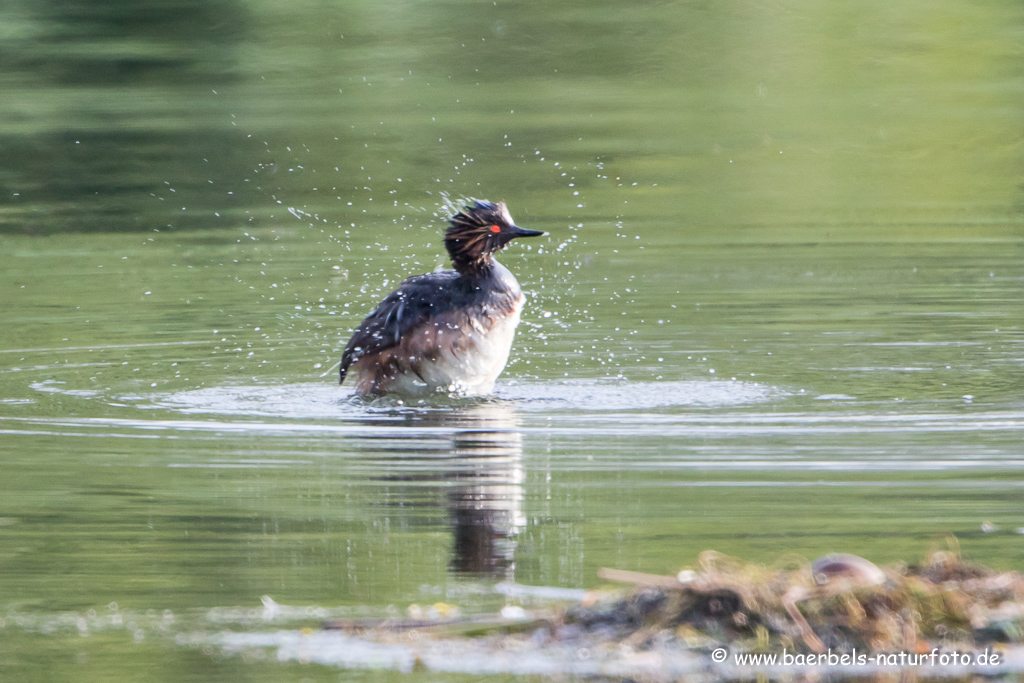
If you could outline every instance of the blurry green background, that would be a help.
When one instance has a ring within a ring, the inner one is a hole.
[[[598,566],[672,573],[710,548],[767,563],[786,553],[856,552],[879,562],[916,561],[954,535],[966,556],[1006,570],[1023,567],[1024,382],[1024,5],[1014,1],[970,2],[386,2],[166,0],[9,0],[0,7],[0,672],[6,679],[296,680],[356,675],[312,667],[268,665],[174,644],[174,634],[260,627],[259,598],[366,610],[370,615],[445,598],[469,611],[496,609],[493,580],[592,588]],[[353,326],[402,278],[446,263],[440,239],[448,213],[469,197],[506,200],[518,223],[550,235],[502,254],[530,297],[497,402],[420,407],[353,404],[331,369]],[[500,435],[490,450],[462,444],[467,431]],[[258,616],[218,622],[207,610],[237,607]],[[473,537],[474,523],[498,540]]]
[[[270,196],[328,217],[328,223],[372,230],[430,204],[428,192],[505,197],[522,213],[561,223],[644,219],[649,239],[679,243],[746,239],[847,240],[965,236],[1018,237],[1022,205],[1022,89],[1024,9],[1016,2],[854,3],[761,2],[729,5],[694,2],[380,2],[79,1],[6,2],[1,14],[3,231],[11,234],[236,226],[240,220],[267,221],[275,212]],[[567,190],[572,169],[579,198]]]

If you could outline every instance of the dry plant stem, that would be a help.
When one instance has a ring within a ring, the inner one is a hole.
[[[782,596],[782,603],[785,609],[800,631],[802,638],[809,648],[816,652],[821,653],[825,651],[824,644],[813,631],[795,604],[810,597],[810,593],[805,588],[798,586],[793,586]]]
[[[672,576],[656,575],[630,571],[607,568],[601,568],[597,571],[599,577],[606,580],[624,583],[631,583],[637,585],[653,586],[665,588],[679,589],[683,586],[676,577]]]
[[[903,633],[902,633],[904,642],[903,646],[905,650],[913,652],[917,647],[917,630],[913,618],[904,620],[902,627]]]

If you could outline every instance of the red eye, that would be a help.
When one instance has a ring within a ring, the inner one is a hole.
[[[490,229],[491,229],[492,233],[497,233],[501,232],[501,230],[500,226],[496,225],[492,225]]]

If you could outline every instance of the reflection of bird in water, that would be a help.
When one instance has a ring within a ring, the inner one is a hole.
[[[515,225],[504,202],[477,201],[452,217],[444,241],[455,269],[410,277],[388,296],[361,323],[346,346],[341,362],[340,380],[343,384],[350,368],[358,374],[356,392],[363,396],[393,393],[424,395],[439,392],[469,395],[488,394],[506,364],[525,298],[514,275],[492,257],[514,238],[544,235],[542,231],[528,230]]]
[[[423,476],[422,462],[417,468],[418,475],[401,474],[390,466],[387,481],[433,481],[445,486],[447,507],[454,540],[450,567],[454,572],[489,575],[512,579],[517,533],[525,526],[522,457],[522,438],[517,415],[507,403],[487,402],[455,409],[402,412],[410,427],[438,427],[450,431],[450,440],[440,452],[450,456],[442,467],[432,468],[430,474]],[[423,453],[423,433],[415,432],[416,452]]]
[[[509,580],[513,578],[514,566],[515,534],[526,524],[522,509],[523,498],[522,439],[520,432],[490,424],[483,428],[457,432],[453,438],[453,450],[463,468],[454,478],[455,485],[449,493],[450,508],[454,530],[454,550],[451,565],[456,572],[494,575],[504,573]]]

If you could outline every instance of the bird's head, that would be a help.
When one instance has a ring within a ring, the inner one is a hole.
[[[482,268],[489,264],[493,254],[501,249],[513,239],[521,237],[528,237],[545,235],[543,231],[524,229],[515,224],[504,201],[494,203],[484,200],[476,200],[472,206],[466,206],[463,210],[451,217],[444,239],[445,245],[457,270],[461,272]]]

